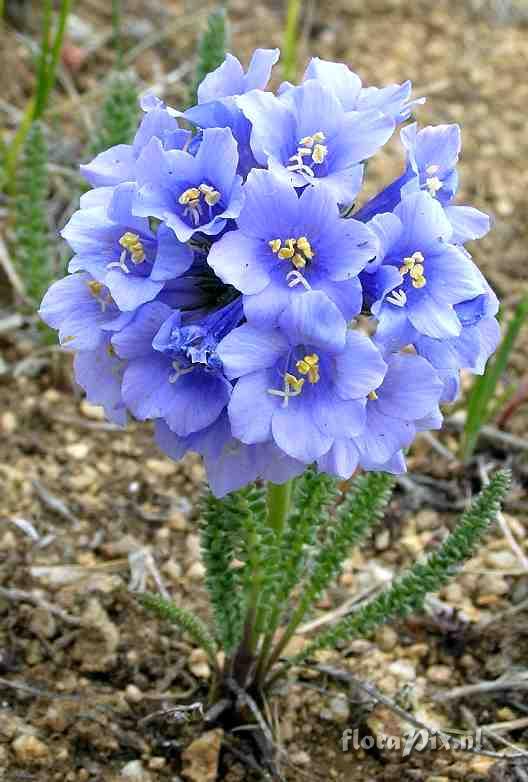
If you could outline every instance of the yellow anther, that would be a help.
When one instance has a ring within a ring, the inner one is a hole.
[[[103,285],[99,282],[95,280],[93,280],[87,283],[87,284],[91,294],[95,297],[97,298],[100,294],[103,288]]]
[[[194,202],[199,202],[200,196],[200,189],[193,187],[186,190],[181,194],[178,200],[180,204],[185,205],[191,204]]]
[[[374,401],[378,399],[378,395],[377,394],[374,390],[368,393],[368,399],[372,401]]]
[[[142,263],[145,259],[144,247],[138,235],[131,232],[127,232],[119,239],[119,243],[124,249],[129,251],[133,262],[136,264]]]
[[[315,353],[313,354],[305,355],[303,359],[298,360],[296,363],[296,367],[301,375],[307,375],[310,383],[314,384],[318,382],[320,378],[319,369],[319,356]]]
[[[311,259],[314,257],[314,253],[312,249],[309,241],[306,236],[302,236],[297,239],[296,244],[298,251],[302,252],[306,259]]]
[[[284,242],[284,246],[278,252],[278,257],[283,260],[293,258],[295,251],[295,240],[290,238]]]
[[[312,135],[306,136],[299,140],[296,154],[293,155],[288,159],[294,163],[288,166],[288,170],[306,174],[307,176],[314,177],[315,173],[303,158],[310,156],[314,163],[319,164],[323,162],[328,152],[328,148],[320,142],[325,141],[325,135],[322,131],[318,131]]]
[[[311,258],[312,260],[315,254],[309,241],[305,235],[297,239],[289,238],[282,244],[280,239],[271,240],[268,243],[273,253],[278,255],[281,260],[289,260],[296,269],[304,269]]]
[[[293,265],[296,269],[302,269],[306,267],[306,263],[307,263],[306,259],[301,255],[297,253],[296,252],[291,260],[291,261]]]
[[[400,274],[404,275],[409,274],[411,278],[413,287],[418,288],[423,288],[426,284],[426,279],[424,275],[424,256],[420,251],[416,251],[411,256],[403,258],[404,264],[399,268]],[[397,303],[394,299],[391,303]]]
[[[107,349],[107,354],[111,357],[116,357],[117,355],[114,347],[112,344],[108,344]]]
[[[210,206],[214,206],[220,200],[221,196],[220,192],[216,190],[211,186],[206,184],[201,184],[199,188],[200,192],[204,195],[204,199],[206,203]]]
[[[328,148],[324,145],[320,144],[316,144],[313,150],[312,158],[315,163],[320,164],[324,161],[328,151]]]
[[[424,267],[422,264],[416,264],[411,268],[410,269],[409,274],[413,280],[416,280],[422,277],[423,277]]]
[[[298,378],[294,375],[290,373],[285,373],[284,378],[286,383],[288,387],[292,389],[296,392],[300,392],[305,382],[303,378]]]

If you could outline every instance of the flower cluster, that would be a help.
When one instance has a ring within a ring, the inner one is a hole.
[[[233,55],[204,79],[198,91],[198,105],[181,114],[150,95],[142,100],[144,115],[132,145],[114,146],[81,169],[91,186],[62,234],[75,253],[67,276],[49,289],[39,312],[47,324],[59,330],[61,344],[75,351],[75,376],[92,402],[103,405],[110,420],[124,426],[129,416],[155,422],[157,444],[175,460],[190,449],[203,455],[212,489],[219,496],[258,477],[280,483],[303,471],[308,463],[346,479],[358,468],[403,472],[405,451],[419,430],[441,427],[440,403],[456,398],[461,368],[480,373],[499,338],[496,297],[463,246],[489,229],[488,217],[472,207],[455,205],[460,134],[456,124],[422,128],[408,123],[413,106],[410,83],[367,89],[347,66],[312,58],[300,85],[282,84],[276,94],[266,90],[278,50],[255,51],[246,73]],[[364,180],[366,162],[404,122],[400,135],[406,158],[403,174],[360,208],[353,210]]]

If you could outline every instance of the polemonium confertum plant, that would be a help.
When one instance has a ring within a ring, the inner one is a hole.
[[[144,116],[132,144],[112,147],[81,168],[91,187],[62,233],[74,252],[68,277],[52,285],[42,301],[40,317],[59,332],[60,344],[75,352],[75,376],[91,401],[103,405],[110,420],[124,426],[128,418],[154,421],[156,442],[174,460],[193,450],[203,456],[211,492],[206,498],[201,529],[204,559],[215,618],[214,632],[189,613],[155,597],[145,598],[149,606],[179,625],[204,647],[233,701],[239,688],[255,693],[278,676],[273,671],[305,613],[338,573],[350,548],[379,520],[391,494],[392,474],[405,471],[405,451],[420,430],[442,427],[441,403],[456,398],[461,368],[481,373],[498,340],[497,299],[464,245],[488,231],[489,219],[473,207],[455,204],[460,135],[457,125],[419,128],[407,123],[414,106],[410,83],[367,89],[345,65],[312,59],[301,85],[282,84],[276,95],[267,87],[278,50],[256,50],[246,71],[232,55],[197,88],[198,104],[182,114],[150,95],[142,100]],[[499,473],[434,558],[424,561],[372,602],[352,621],[344,620],[307,646],[307,653],[372,630],[377,624],[421,606],[426,592],[436,590],[471,551],[506,491],[509,477]],[[358,210],[353,204],[361,196],[366,160],[399,131],[404,159],[401,176]],[[301,600],[281,635],[283,610],[292,591],[300,582]],[[362,469],[343,496],[336,479],[349,479]],[[221,672],[215,654],[219,645],[227,655]]]

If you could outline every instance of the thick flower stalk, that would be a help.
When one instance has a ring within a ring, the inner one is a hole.
[[[312,59],[299,86],[283,83],[275,94],[267,88],[278,50],[256,50],[246,71],[231,54],[197,88],[197,104],[182,114],[150,95],[142,99],[143,118],[133,141],[102,152],[80,170],[92,187],[62,233],[74,252],[67,277],[51,286],[40,307],[43,320],[58,331],[62,346],[75,352],[75,375],[91,401],[103,405],[110,420],[124,426],[129,417],[155,421],[156,442],[174,460],[193,450],[203,456],[211,489],[218,498],[259,478],[280,486],[312,465],[321,472],[348,479],[357,469],[398,473],[405,470],[404,452],[420,430],[442,426],[439,403],[456,399],[461,368],[480,374],[498,342],[497,299],[464,245],[487,232],[490,220],[473,207],[456,203],[460,133],[456,124],[422,128],[407,121],[422,99],[412,100],[410,82],[382,88],[366,87],[345,65]],[[359,207],[367,162],[401,126],[403,173],[372,199]],[[253,605],[255,614],[262,622],[266,607]],[[278,538],[267,542],[275,557]]]

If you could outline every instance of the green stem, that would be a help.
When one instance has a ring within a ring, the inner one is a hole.
[[[301,0],[288,0],[286,25],[283,52],[283,74],[285,81],[295,80],[297,64],[297,30],[301,4]]]
[[[267,496],[268,514],[268,526],[273,529],[277,538],[281,537],[283,532],[290,505],[292,489],[292,480],[280,485],[268,482]]]
[[[267,502],[268,506],[268,525],[274,531],[277,545],[282,537],[291,502],[293,486],[293,482],[289,480],[286,484],[279,485],[268,482]],[[267,633],[264,637],[257,667],[256,676],[257,681],[261,680],[265,664],[272,646],[274,634],[280,614],[280,606],[275,606],[271,618]]]
[[[72,0],[62,0],[59,15],[59,19],[51,52],[50,61],[47,73],[47,80],[45,98],[43,109],[44,110],[50,92],[54,86],[56,75],[56,71],[60,58],[68,18],[72,4]]]

